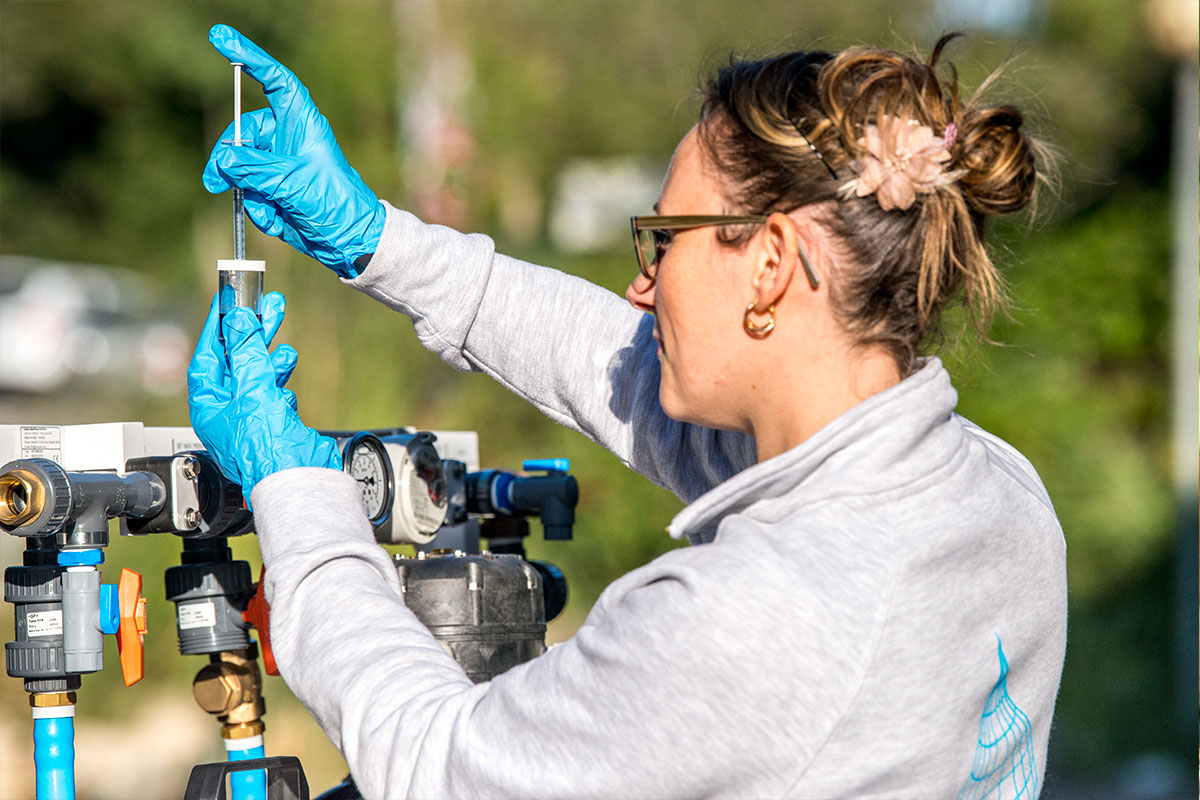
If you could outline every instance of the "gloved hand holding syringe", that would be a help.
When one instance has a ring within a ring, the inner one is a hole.
[[[245,186],[245,213],[263,234],[280,238],[300,252],[324,264],[343,278],[355,278],[365,269],[380,240],[388,212],[345,157],[328,122],[294,74],[248,39],[226,25],[215,25],[210,32],[210,43],[233,64],[242,64],[247,75],[262,85],[269,106],[237,117],[214,148],[203,174],[204,187],[213,194]]]

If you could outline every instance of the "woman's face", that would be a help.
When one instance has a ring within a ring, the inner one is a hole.
[[[745,422],[738,400],[746,366],[738,356],[743,341],[742,318],[747,304],[756,299],[745,248],[724,247],[716,238],[718,227],[706,227],[672,232],[670,243],[660,260],[655,283],[638,274],[628,288],[625,296],[633,306],[656,316],[655,335],[661,367],[660,400],[664,411],[674,419],[725,429],[744,430]],[[714,168],[708,162],[694,127],[676,149],[656,211],[660,215],[713,215],[730,213]]]

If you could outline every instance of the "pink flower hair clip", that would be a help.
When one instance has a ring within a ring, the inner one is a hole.
[[[942,166],[952,158],[949,150],[957,137],[957,126],[952,123],[945,130],[945,138],[934,135],[931,128],[916,121],[882,115],[878,125],[867,125],[864,136],[856,141],[864,155],[851,161],[849,166],[858,175],[841,188],[844,197],[876,195],[879,204],[884,210],[909,209],[915,201],[917,194],[931,194],[939,187],[951,184],[961,176],[959,172],[945,172]]]

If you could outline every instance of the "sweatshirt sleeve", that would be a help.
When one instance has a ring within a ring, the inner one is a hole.
[[[411,318],[420,341],[454,369],[484,372],[561,424],[581,432],[616,454],[627,465],[688,502],[755,461],[754,440],[746,435],[679,423],[665,416],[658,401],[659,367],[653,333],[653,317],[637,311],[617,295],[580,278],[497,254],[490,238],[479,234],[464,235],[446,227],[424,224],[413,215],[387,205],[387,220],[379,249],[362,276],[345,282]]]
[[[870,630],[849,614],[810,615],[781,634],[778,621],[754,591],[730,596],[725,583],[741,578],[721,573],[729,559],[714,545],[675,551],[621,579],[607,590],[573,639],[484,683],[474,684],[405,606],[395,565],[373,539],[353,479],[332,469],[300,468],[274,473],[255,486],[252,497],[266,571],[273,648],[282,676],[344,755],[364,797],[688,797],[743,794],[748,781],[766,776],[786,786],[813,756],[837,721],[862,672]],[[805,664],[805,669],[768,672],[746,681],[755,663]],[[696,685],[721,688],[700,698]],[[785,758],[770,742],[788,742]],[[831,646],[849,636],[849,648]]]

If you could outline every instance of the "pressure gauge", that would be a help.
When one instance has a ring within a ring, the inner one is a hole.
[[[391,462],[383,443],[377,436],[368,432],[360,432],[349,439],[343,450],[343,469],[359,483],[368,519],[374,527],[385,522],[391,513],[394,499],[395,487]]]

